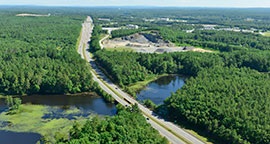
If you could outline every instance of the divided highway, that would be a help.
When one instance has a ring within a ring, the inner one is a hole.
[[[185,143],[203,144],[203,142],[192,135],[188,133],[174,124],[158,117],[150,110],[139,103],[134,99],[127,94],[114,84],[99,70],[91,56],[91,55],[88,50],[89,46],[89,43],[94,25],[92,20],[90,16],[88,16],[84,23],[82,25],[81,39],[79,44],[78,51],[82,58],[89,62],[92,68],[91,71],[94,80],[99,83],[100,86],[103,90],[112,95],[115,100],[124,106],[132,104],[137,104],[140,109],[145,117],[149,118],[148,123],[150,123],[152,127],[159,131],[161,135],[167,138],[171,143],[176,144],[187,144]]]

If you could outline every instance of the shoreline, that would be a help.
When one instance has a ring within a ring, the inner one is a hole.
[[[147,79],[143,81],[139,81],[135,83],[125,87],[125,90],[133,96],[133,97],[136,97],[136,93],[143,89],[144,88],[150,83],[160,78],[168,76],[176,76],[180,74],[162,74],[160,75],[155,75],[151,76]],[[135,93],[135,96],[134,95]]]

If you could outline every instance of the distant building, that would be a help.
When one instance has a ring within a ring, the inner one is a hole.
[[[99,21],[106,21],[110,22],[111,20],[107,18],[98,18]]]
[[[186,33],[191,33],[196,29],[191,29],[193,30],[186,30]]]
[[[125,28],[130,29],[138,29],[140,27],[137,25],[129,24],[125,26],[127,27]]]
[[[218,25],[205,24],[201,25],[205,28],[202,29],[207,30],[215,30],[215,27]]]
[[[158,20],[165,21],[169,21],[171,19],[167,18],[158,18]]]

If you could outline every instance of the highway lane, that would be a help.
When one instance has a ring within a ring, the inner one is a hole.
[[[88,42],[90,41],[92,31],[94,26],[91,17],[88,16],[84,23],[83,22],[82,27],[81,40],[79,44],[78,53],[81,54],[81,57],[91,64],[92,69],[91,72],[93,76],[93,79],[98,82],[101,88],[108,93],[112,95],[114,99],[124,106],[132,104],[138,104],[138,105],[144,116],[149,118],[151,119],[147,120],[152,126],[154,128],[159,131],[161,135],[165,136],[171,143],[178,144],[192,143],[197,144],[203,144],[203,142],[198,139],[184,130],[180,128],[174,124],[158,117],[150,110],[145,107],[139,103],[138,102],[123,91],[116,85],[111,82],[100,70],[96,65],[93,59],[92,59],[88,50],[89,46]]]

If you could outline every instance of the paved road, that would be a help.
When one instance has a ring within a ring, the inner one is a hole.
[[[106,39],[110,37],[108,36],[110,36],[112,31],[116,30],[121,29],[120,27],[116,28],[115,27],[111,28],[102,28],[102,30],[105,30],[109,33],[99,41],[99,43],[102,50],[104,47],[105,46],[101,43]]]
[[[99,42],[99,44],[102,50],[104,47],[105,46],[101,43],[111,35],[107,34],[106,36],[102,38]]]
[[[114,99],[124,106],[137,103],[144,116],[149,118],[148,122],[152,125],[152,127],[159,131],[161,135],[165,136],[171,143],[176,144],[194,143],[195,144],[203,144],[203,142],[193,136],[177,126],[172,123],[158,117],[150,110],[145,107],[139,103],[134,99],[127,94],[114,84],[99,70],[87,49],[88,49],[89,45],[88,43],[90,40],[93,27],[93,25],[91,17],[87,17],[86,21],[82,24],[82,28],[81,41],[78,49],[78,53],[82,55],[80,56],[90,63],[92,68],[91,72],[93,76],[93,79],[98,82],[101,88],[108,93],[112,95]]]

